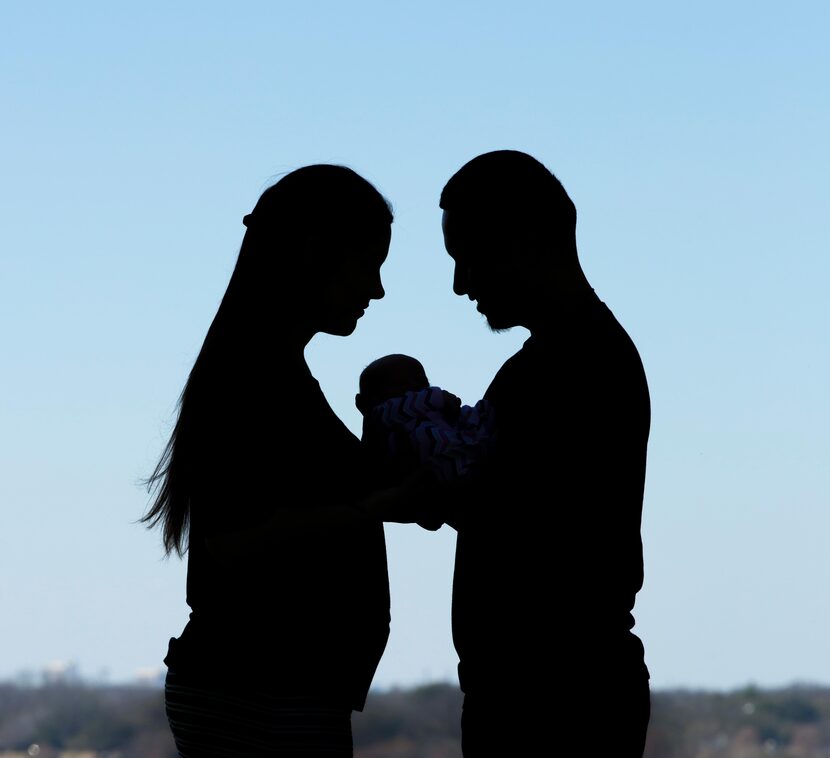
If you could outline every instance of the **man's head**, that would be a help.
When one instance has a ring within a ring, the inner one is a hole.
[[[359,381],[359,392],[355,398],[356,407],[365,416],[376,406],[391,398],[401,396],[410,391],[419,391],[430,386],[423,366],[417,359],[403,354],[391,354],[377,359],[371,363],[362,371]]]
[[[447,183],[442,192],[439,205],[444,210],[443,227],[446,249],[455,262],[453,291],[477,301],[479,311],[485,315],[492,329],[499,330],[532,322],[554,280],[579,270],[575,241],[576,209],[560,182],[543,164],[527,154],[510,149],[482,154],[465,164]]]

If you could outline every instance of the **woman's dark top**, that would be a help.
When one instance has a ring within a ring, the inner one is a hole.
[[[180,638],[171,640],[165,663],[174,671],[207,680],[266,689],[276,694],[313,696],[361,710],[389,634],[390,606],[383,523],[357,519],[347,525],[323,526],[301,534],[293,534],[252,555],[218,562],[206,548],[205,539],[213,534],[253,528],[266,522],[277,510],[352,504],[371,489],[361,444],[333,412],[304,362],[292,364],[276,364],[272,367],[236,365],[214,398],[197,398],[199,424],[193,426],[193,485],[187,591],[190,619]]]

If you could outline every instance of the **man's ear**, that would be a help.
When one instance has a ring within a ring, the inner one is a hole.
[[[522,270],[525,277],[530,281],[536,281],[542,272],[549,257],[549,251],[546,247],[545,237],[537,231],[528,229],[518,232],[511,247],[511,254],[510,259],[515,267]]]
[[[357,393],[355,396],[355,405],[358,410],[361,414],[365,414],[365,402],[361,394]]]

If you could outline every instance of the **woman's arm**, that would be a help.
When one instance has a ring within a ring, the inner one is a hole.
[[[205,540],[208,551],[215,559],[233,561],[256,557],[270,549],[278,548],[281,542],[306,538],[315,532],[346,529],[372,522],[416,523],[428,530],[435,531],[445,523],[458,529],[460,504],[466,502],[471,490],[463,481],[446,482],[439,480],[431,471],[421,468],[399,485],[375,491],[362,500],[354,503],[312,507],[279,508],[263,523],[254,527],[216,533]]]
[[[205,542],[209,553],[216,559],[234,561],[247,558],[252,558],[278,546],[280,542],[302,539],[315,532],[346,528],[379,519],[359,504],[349,505],[336,505],[312,507],[278,508],[265,522],[254,527],[216,533],[206,538]]]

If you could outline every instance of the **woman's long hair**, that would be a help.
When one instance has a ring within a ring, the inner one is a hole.
[[[200,401],[221,391],[227,368],[234,365],[234,352],[257,336],[262,328],[263,303],[274,298],[275,279],[289,277],[288,285],[280,289],[280,298],[291,297],[292,287],[290,277],[304,269],[326,264],[324,260],[304,261],[296,259],[297,241],[311,230],[318,236],[333,242],[354,231],[387,229],[394,219],[390,205],[374,186],[351,169],[340,165],[318,164],[301,168],[287,174],[262,194],[253,211],[242,220],[247,228],[231,279],[179,399],[177,421],[157,465],[146,481],[148,491],[154,493],[152,505],[141,520],[149,529],[162,524],[162,537],[166,556],[174,551],[181,557],[189,545],[190,508],[193,485],[192,451],[199,435],[193,432],[204,404]],[[338,255],[339,247],[334,244],[320,246],[320,255]]]

